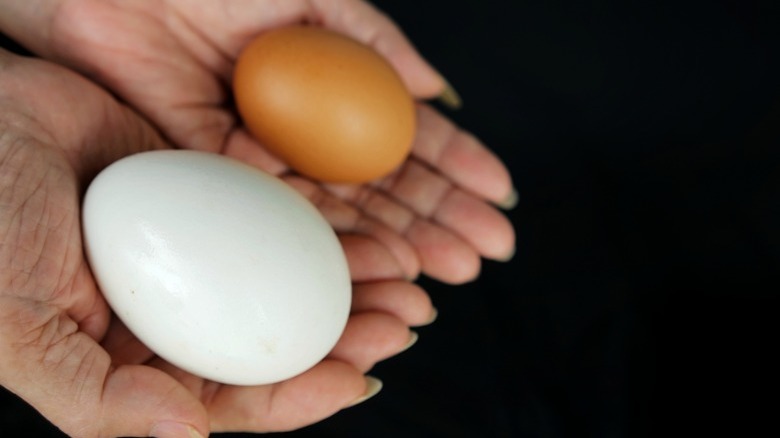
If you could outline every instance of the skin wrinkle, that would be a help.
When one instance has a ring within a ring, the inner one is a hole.
[[[88,69],[89,76],[97,79],[115,89],[122,90],[122,84],[115,81],[110,73],[114,67],[109,60],[116,56],[136,59],[139,63],[150,67],[164,65],[170,70],[176,70],[183,64],[175,59],[154,57],[144,53],[156,53],[153,49],[156,44],[165,44],[166,41],[147,41],[148,50],[127,49],[131,43],[124,43],[110,36],[101,35],[80,31],[72,26],[68,19],[75,12],[69,11],[59,15],[54,24],[64,37],[59,39],[54,43],[53,51],[58,54],[63,54],[57,57],[62,60],[72,57],[77,60],[80,70]],[[91,62],[82,58],[77,51],[70,50],[83,45],[91,47],[112,56],[97,57],[107,62]],[[159,100],[158,89],[154,87],[135,88],[134,92],[138,93],[143,96],[142,100],[150,102],[149,109],[157,106],[154,102]],[[141,11],[135,11],[154,21],[159,23],[162,28],[166,25],[154,14],[146,14]],[[92,16],[85,22],[96,21],[96,17]],[[109,3],[105,3],[102,7],[116,7]],[[132,44],[138,44],[139,41],[133,41]],[[80,8],[74,7],[77,12]]]
[[[41,361],[41,365],[45,368],[50,368],[57,369],[67,366],[69,360],[74,357],[82,358],[82,356],[75,353],[79,346],[78,341],[71,336],[77,333],[77,324],[68,318],[57,312],[50,320],[46,322],[43,328],[46,335],[45,338],[39,339],[33,348],[40,348],[43,354]],[[73,382],[75,378],[76,371],[74,370],[66,381]],[[52,373],[60,375],[59,373],[53,371]]]
[[[115,161],[115,156],[124,156],[136,150],[141,151],[156,149],[164,142],[160,133],[149,125],[144,124],[142,120],[133,110],[126,106],[120,106],[121,114],[110,116],[115,113],[106,107],[103,113],[109,115],[101,126],[102,130],[91,139],[84,142],[84,144],[80,149],[76,159],[71,163],[79,183],[79,195],[83,196],[90,181],[109,163]],[[110,156],[103,153],[99,150],[95,150],[94,145],[100,145],[104,142],[103,138],[112,136],[114,130],[121,130],[128,133],[119,144],[114,141],[114,150]]]
[[[230,55],[211,39],[207,37],[207,32],[202,31],[200,27],[192,23],[188,16],[167,3],[164,3],[165,11],[165,27],[174,35],[178,35],[179,39],[190,44],[182,44],[185,51],[205,70],[213,70],[215,62],[210,62],[192,48],[197,47],[208,47],[211,53],[215,54],[220,59],[216,62],[220,67],[215,68],[218,72],[217,77],[221,79],[221,85],[226,88],[230,86],[231,63],[232,64]],[[189,36],[193,36],[198,40],[192,44],[193,38]]]
[[[2,183],[0,193],[0,207],[3,207],[0,211],[3,215],[3,221],[5,217],[15,217],[18,213],[19,207],[15,201],[17,187],[14,183],[19,177],[21,173],[21,166],[14,166],[12,162],[19,149],[18,141],[12,141],[9,147],[5,129],[0,128],[4,132],[0,132],[0,146],[6,146],[4,152],[0,158],[0,183]],[[4,237],[0,242],[0,244],[4,246],[8,244]],[[8,230],[6,230],[3,236],[7,236]],[[11,211],[7,210],[10,208],[14,209]]]
[[[413,220],[415,215],[408,211],[402,208],[392,211],[390,215],[393,216],[394,221],[388,217],[375,211],[370,207],[374,205],[390,203],[394,205],[394,201],[389,198],[386,193],[380,191],[373,187],[360,187],[344,198],[348,203],[352,204],[365,213],[367,217],[373,219],[395,231],[402,234],[406,230]],[[337,190],[332,188],[334,195],[338,196]],[[399,213],[404,217],[400,219],[396,219]]]
[[[384,192],[374,191],[369,195],[365,196],[365,203],[356,202],[355,204],[363,210],[367,216],[378,221],[403,236],[407,236],[409,230],[415,222],[421,219],[421,215],[417,212],[410,208],[409,210],[401,209],[402,212],[407,212],[404,218],[399,221],[392,221],[375,212],[370,208],[361,208],[370,206],[369,201],[380,199],[380,197],[390,202],[398,202],[409,208],[409,206],[400,202],[398,198],[392,196],[388,196],[390,192]]]
[[[37,300],[21,297],[5,296],[0,299],[6,300],[7,309],[12,309],[13,311],[4,312],[2,320],[5,329],[11,331],[13,341],[9,344],[15,348],[27,348],[46,343],[41,340],[46,338],[50,321],[54,318],[58,318],[58,310],[50,306],[41,306]]]
[[[69,198],[54,198],[49,188],[63,186],[63,179],[68,179],[68,172],[62,167],[63,161],[47,161],[33,160],[41,150],[38,142],[30,144],[25,141],[16,141],[13,150],[5,149],[2,164],[3,170],[14,170],[9,182],[2,187],[30,187],[23,192],[3,193],[6,205],[14,207],[4,209],[3,222],[6,227],[2,250],[4,254],[13,254],[11,271],[9,288],[2,291],[3,307],[13,312],[4,314],[1,320],[5,332],[13,335],[9,348],[25,353],[2,355],[7,358],[26,357],[26,362],[17,366],[7,363],[3,366],[5,378],[14,381],[25,375],[18,371],[16,376],[6,374],[10,370],[27,370],[31,367],[54,372],[67,384],[77,400],[89,400],[92,395],[86,377],[99,365],[99,359],[87,344],[90,338],[79,332],[78,324],[63,312],[63,307],[55,305],[54,301],[68,301],[76,277],[66,278],[65,269],[72,267],[74,246],[67,244],[74,235],[73,218],[77,216],[68,205]],[[38,387],[34,381],[29,383],[34,392],[50,392],[50,386]],[[47,282],[31,289],[29,281],[47,277]],[[68,227],[64,234],[58,230],[63,226]],[[88,427],[89,422],[76,422]],[[22,225],[30,224],[32,230]],[[2,172],[6,178],[10,172]],[[50,395],[57,398],[57,392]]]
[[[326,215],[334,228],[338,231],[355,232],[369,236],[373,235],[366,230],[369,230],[376,226],[390,227],[382,221],[374,222],[376,219],[368,215],[361,215],[359,211],[346,203],[348,210],[339,207],[344,201],[331,195],[327,191],[317,190],[307,196],[316,207],[322,211],[326,211],[331,210],[339,212],[338,217],[338,223],[333,223],[335,219],[333,215]],[[376,237],[375,242],[380,245],[391,254],[398,256],[397,261],[397,267],[407,275],[415,276],[419,274],[419,254],[414,253],[415,260],[412,265],[404,267],[399,260],[405,259],[403,251],[399,254],[396,246],[388,244],[384,239]],[[326,208],[330,204],[334,206],[331,208]]]
[[[54,292],[54,297],[61,297],[66,296],[68,291],[73,290],[72,286],[75,281],[75,277],[79,274],[77,269],[70,278],[66,273],[67,267],[74,263],[72,256],[74,250],[72,246],[66,244],[61,258],[65,261],[59,265],[59,272],[56,278],[56,284],[61,286]],[[73,235],[75,231],[70,220],[63,218],[62,221],[68,220],[68,227],[55,226],[51,231],[59,238],[63,238],[65,242],[80,241],[80,236],[74,239]],[[75,260],[76,265],[80,264],[80,260],[82,252],[78,250],[78,255],[79,259]],[[66,229],[64,237],[56,231],[59,229]],[[68,306],[62,306],[64,309]]]
[[[17,237],[18,241],[15,249],[29,252],[35,260],[16,268],[18,273],[25,273],[29,275],[28,281],[34,278],[51,278],[51,284],[41,285],[39,290],[52,290],[50,297],[38,297],[43,301],[48,301],[58,296],[57,289],[64,276],[63,271],[67,265],[62,263],[60,249],[56,242],[52,243],[52,239],[60,240],[58,233],[59,223],[52,223],[53,219],[50,211],[51,201],[47,199],[41,200],[38,194],[42,189],[46,197],[50,196],[44,188],[52,168],[47,167],[44,171],[39,184],[21,205],[18,224],[30,223],[34,224],[34,236],[30,237],[31,243],[24,242],[27,232],[20,232]],[[53,276],[46,272],[48,262],[58,266],[59,274]],[[42,203],[43,209],[36,205],[31,205],[32,202]],[[52,244],[57,247],[50,251]],[[26,284],[19,289],[27,289]],[[32,221],[26,218],[32,216]],[[65,244],[65,250],[69,246]]]
[[[235,117],[220,110],[221,105],[229,93],[227,84],[223,74],[218,74],[217,77],[224,80],[217,82],[212,94],[212,98],[205,102],[177,102],[168,106],[154,105],[149,105],[149,111],[178,112],[183,109],[192,110],[197,113],[201,110],[211,110],[209,113],[208,122],[193,124],[190,129],[179,133],[185,144],[191,144],[196,149],[204,149],[216,152],[224,151],[227,146],[228,133],[236,124]],[[172,26],[172,19],[183,23],[188,35],[193,35],[198,39],[198,43],[208,45],[221,59],[220,64],[229,64],[224,53],[193,26],[183,14],[178,14],[166,3],[166,12],[161,19],[156,12],[142,11],[138,12],[151,19],[158,22],[172,33],[177,35],[185,41],[191,41],[191,38],[182,37],[183,32]],[[199,44],[178,44],[189,57],[204,70],[212,70],[210,63],[189,48]],[[200,133],[216,133],[221,140],[221,144],[215,146],[211,144],[195,146],[195,139],[214,137]],[[176,70],[187,63],[176,63],[172,60],[165,60],[172,70]],[[142,100],[151,102],[154,96],[147,96],[151,98]]]
[[[31,238],[33,247],[29,249],[34,261],[31,267],[24,266],[23,269],[31,274],[31,278],[38,274],[46,275],[45,268],[46,257],[47,251],[45,250],[50,240],[51,218],[50,209],[45,188],[50,169],[46,168],[40,178],[40,181],[33,190],[31,194],[23,202],[21,207],[19,223],[24,224],[28,223],[32,224],[34,234]],[[23,240],[26,233],[22,233],[18,237]],[[42,208],[38,205],[42,203]]]
[[[45,187],[62,183],[55,173],[57,168],[49,166],[41,167],[13,166],[16,170],[11,180],[15,182],[22,180],[26,181],[36,178],[35,186],[26,193],[12,195],[9,204],[15,206],[14,210],[4,212],[3,220],[8,222],[4,236],[2,250],[4,254],[14,254],[10,261],[11,269],[6,272],[7,287],[2,292],[6,297],[10,296],[33,301],[31,307],[39,307],[66,295],[75,278],[67,278],[65,273],[72,249],[68,243],[74,228],[69,225],[64,238],[59,231],[63,224],[73,224],[67,217],[73,212],[66,208],[62,217],[56,218],[52,216],[51,205],[62,202],[59,198],[55,201]],[[40,335],[50,339],[28,339],[30,334],[24,335],[23,339],[33,343],[49,344],[52,336],[47,334],[47,329],[58,331],[58,322],[50,315],[49,320],[42,322],[26,322],[32,331],[41,330]],[[8,175],[9,161],[23,161],[27,155],[17,158],[17,154],[27,154],[29,150],[21,146],[17,143],[9,159],[9,154],[4,154],[3,167],[4,175]],[[37,273],[52,280],[46,284],[36,284],[35,290],[30,290],[30,281],[35,280]],[[54,276],[44,271],[52,266],[59,270]],[[28,231],[23,228],[23,224],[32,224],[33,229]],[[20,184],[3,184],[3,187],[16,187]],[[66,263],[60,263],[59,257],[65,257]],[[77,326],[74,321],[71,332],[75,332]],[[59,248],[64,245],[64,256]],[[43,189],[43,200],[40,194]],[[27,220],[32,215],[33,220]],[[66,286],[60,288],[60,283]]]
[[[3,114],[4,119],[0,128],[5,132],[35,132],[38,138],[32,139],[27,137],[23,138],[11,138],[12,145],[10,157],[6,156],[7,160],[15,159],[17,153],[29,153],[29,148],[36,148],[36,155],[42,155],[51,151],[57,151],[67,157],[69,163],[79,163],[79,158],[69,156],[67,148],[63,147],[50,146],[58,143],[54,140],[58,137],[47,127],[48,123],[43,123],[34,116],[35,112],[28,109],[27,111],[20,111],[17,109]],[[20,105],[12,97],[8,100],[14,105]],[[18,173],[24,170],[26,166],[18,166]],[[16,92],[24,91],[24,87],[17,87]],[[9,72],[9,76],[13,79],[15,72]],[[13,87],[14,83],[12,79],[9,84]],[[9,184],[13,189],[16,184]],[[22,103],[21,107],[27,109]]]
[[[220,384],[212,381],[207,380],[203,380],[200,385],[200,389],[199,392],[201,401],[207,408],[212,405],[213,402],[219,393]]]
[[[23,332],[12,345],[14,349],[27,350],[27,353],[19,355],[29,360],[31,356],[38,359],[33,359],[32,363],[28,362],[19,366],[19,370],[35,366],[56,373],[62,377],[62,373],[52,370],[68,369],[74,357],[78,357],[79,362],[84,356],[76,351],[83,346],[84,339],[80,339],[77,326],[71,319],[61,315],[60,311],[52,306],[47,306],[36,303],[21,308],[20,310],[27,309],[27,313],[34,313],[32,321],[24,320],[17,320],[17,328],[31,327]],[[79,366],[65,377],[65,382],[77,383],[77,375]],[[36,317],[39,313],[45,319],[38,322]],[[37,388],[48,393],[49,387]],[[56,399],[58,392],[50,395]],[[37,386],[35,382],[30,382],[33,386]]]
[[[67,243],[78,230],[74,228],[73,221],[77,214],[61,198],[53,199],[48,191],[44,191],[45,200],[39,195],[44,186],[61,186],[69,169],[64,169],[58,165],[33,167],[18,163],[29,160],[30,153],[37,156],[35,149],[39,143],[31,144],[22,140],[16,140],[11,148],[6,149],[3,159],[3,176],[11,181],[2,185],[12,191],[18,187],[25,187],[34,183],[35,187],[22,193],[9,193],[8,189],[4,190],[3,195],[5,205],[13,207],[4,211],[4,219],[8,222],[1,248],[8,262],[3,265],[11,267],[4,279],[8,288],[3,292],[21,295],[29,292],[29,281],[38,273],[51,280],[37,289],[39,295],[41,291],[52,291],[46,296],[38,296],[43,301],[54,299],[58,301],[67,301],[76,280],[75,276],[69,278],[64,270],[78,262],[82,252]],[[57,210],[63,213],[53,218],[51,210],[52,205],[57,205]],[[6,133],[3,139],[5,145],[9,143],[9,137]],[[41,272],[56,268],[56,272]],[[21,179],[25,184],[16,183]],[[33,228],[28,230],[25,224]],[[66,307],[68,303],[60,303]]]
[[[409,237],[414,229],[428,220],[432,223],[439,223],[433,216],[435,211],[456,187],[453,185],[448,184],[445,188],[439,195],[433,205],[434,210],[426,216],[420,213],[419,209],[415,209],[410,203],[404,202],[402,198],[395,196],[390,197],[401,205],[409,207],[410,212],[409,216],[400,229],[396,224],[383,219],[380,215],[374,214],[368,209],[362,209],[367,216],[392,229],[402,236]],[[409,160],[403,167],[388,178],[387,181],[392,181],[393,183],[404,182],[404,174],[412,164],[413,162]],[[321,192],[315,192],[315,197],[311,198],[318,207],[322,207],[330,199]],[[347,226],[353,229],[359,222],[359,217],[355,215],[351,215],[350,220]],[[351,192],[345,202],[349,205],[355,205],[355,202],[348,202],[355,199],[358,194]],[[391,187],[385,187],[383,193],[391,196],[395,188]],[[331,186],[328,190],[338,198],[337,186]],[[420,168],[430,170],[426,164],[414,161],[414,165],[420,166]],[[456,236],[453,232],[446,229],[441,231]]]
[[[75,392],[77,400],[88,400],[92,398],[88,384],[88,376],[95,374],[94,370],[100,365],[97,364],[98,360],[95,354],[89,354],[87,355],[82,355],[82,359],[79,363],[77,368],[74,373],[75,376],[73,380],[72,380],[76,387]],[[77,345],[74,345],[73,350],[75,350],[82,347],[83,340],[80,339],[76,340]],[[84,394],[88,394],[85,398]]]
[[[15,228],[15,232],[11,233],[11,228],[7,228],[3,241],[5,250],[14,256],[10,259],[9,280],[9,285],[16,285],[15,289],[26,289],[27,281],[31,280],[40,260],[41,250],[36,243],[39,239],[35,236],[30,238],[27,231],[23,229],[26,223],[24,218],[29,210],[29,204],[34,194],[42,188],[43,177],[32,191],[32,193],[20,201],[12,200],[13,210],[5,214],[3,220],[9,223],[5,226]],[[36,235],[39,231],[38,226],[33,224],[33,231]],[[20,285],[16,284],[24,277],[27,279]],[[11,239],[14,243],[5,243]],[[17,178],[21,177],[22,171]],[[28,258],[33,261],[27,262]]]
[[[367,202],[363,210],[371,217],[389,226],[398,233],[402,233],[409,228],[416,217],[416,214],[405,208],[401,207],[390,197],[385,193],[377,191],[373,191],[372,196]],[[386,211],[392,207],[393,211],[384,215],[380,212]],[[380,205],[381,208],[373,209],[371,205]],[[390,206],[381,206],[381,204],[390,204]],[[387,217],[390,214],[392,218]]]
[[[395,190],[398,184],[405,182],[407,176],[412,170],[412,166],[419,166],[423,169],[436,175],[446,182],[428,163],[415,160],[410,160],[403,163],[402,167],[386,178],[379,184],[379,190],[373,191],[377,196],[379,191],[388,198],[416,213],[415,215],[410,215],[401,227],[395,226],[391,227],[402,236],[408,237],[411,229],[422,220],[442,225],[435,216],[442,203],[457,189],[456,185],[451,183],[440,193],[438,193],[434,201],[430,203],[427,210],[423,211],[395,194]],[[370,192],[369,188],[359,188],[348,195],[345,201],[360,208],[368,204],[359,202],[360,198],[369,199],[370,195],[360,194],[364,191]],[[365,213],[370,217],[388,225],[392,225],[387,221],[383,220],[381,216],[373,213],[370,209],[364,209]],[[443,156],[444,147],[436,147],[438,157]],[[448,140],[458,132],[453,128]],[[331,190],[336,191],[332,186]]]
[[[432,199],[425,211],[421,210],[420,205],[415,205],[405,200],[400,196],[396,194],[397,189],[407,182],[408,176],[415,172],[420,172],[413,167],[417,165],[424,168],[422,164],[412,160],[405,162],[396,176],[389,181],[387,186],[383,185],[384,192],[397,202],[415,212],[417,216],[425,219],[429,219],[432,211],[435,211],[441,199]]]

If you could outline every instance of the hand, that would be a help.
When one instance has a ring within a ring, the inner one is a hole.
[[[179,147],[223,152],[281,176],[312,199],[337,230],[359,232],[380,242],[397,263],[389,275],[414,278],[421,272],[445,282],[458,283],[474,279],[480,271],[480,256],[500,260],[510,259],[514,252],[514,232],[509,221],[490,204],[511,207],[516,201],[509,174],[500,161],[472,136],[458,129],[425,104],[418,105],[418,133],[411,157],[396,173],[380,181],[359,186],[325,185],[299,177],[247,135],[228,102],[233,63],[241,49],[251,38],[265,30],[299,22],[310,22],[338,31],[371,45],[391,62],[416,98],[429,98],[447,90],[446,82],[420,57],[394,24],[370,5],[359,0],[255,0],[231,0],[193,3],[186,0],[72,0],[37,2],[8,2],[0,23],[2,29],[40,55],[69,66],[95,79],[133,106],[162,130],[163,135]],[[45,31],[30,32],[31,27]]]
[[[233,387],[205,381],[167,364],[142,345],[111,313],[97,288],[83,255],[79,218],[80,196],[93,176],[106,165],[133,152],[170,147],[162,137],[136,113],[87,80],[70,71],[44,61],[14,56],[0,50],[0,383],[26,400],[67,434],[83,437],[125,436],[191,436],[190,431],[206,436],[209,430],[222,431],[244,430],[267,431],[296,428],[319,420],[363,398],[375,382],[362,376],[374,363],[403,350],[414,337],[407,327],[430,320],[432,309],[426,293],[406,281],[385,280],[389,259],[373,240],[352,236],[341,236],[353,278],[368,280],[354,285],[353,309],[345,332],[330,356],[306,373],[278,384],[253,387]]]

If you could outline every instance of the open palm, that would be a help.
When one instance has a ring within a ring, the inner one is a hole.
[[[393,23],[367,3],[357,0],[228,0],[217,2],[192,2],[185,0],[146,0],[124,1],[71,0],[51,2],[49,14],[37,13],[46,32],[30,33],[25,25],[7,18],[6,30],[37,53],[82,72],[114,92],[148,118],[177,147],[216,151],[234,156],[286,179],[315,202],[336,230],[372,236],[397,262],[388,274],[414,278],[421,272],[445,282],[456,283],[472,280],[480,271],[480,256],[500,260],[510,259],[514,250],[514,232],[508,221],[493,205],[512,205],[513,191],[509,174],[500,161],[472,136],[463,132],[425,104],[418,105],[418,131],[411,157],[390,177],[364,185],[325,185],[294,174],[246,133],[231,106],[230,87],[233,64],[239,52],[250,39],[267,29],[302,22],[328,27],[371,45],[391,62],[413,94],[422,99],[442,93],[446,83],[417,53]],[[10,8],[25,9],[14,3]]]
[[[189,426],[205,435],[210,430],[247,430],[264,431],[295,428],[317,421],[361,398],[373,381],[362,376],[375,362],[399,352],[414,338],[408,327],[428,321],[433,310],[423,290],[387,274],[393,259],[383,256],[382,246],[365,237],[341,236],[352,276],[370,281],[355,284],[353,309],[344,334],[330,356],[306,373],[279,384],[253,387],[233,387],[206,381],[167,364],[146,348],[113,316],[97,288],[82,252],[80,218],[80,197],[91,178],[107,164],[134,152],[168,147],[167,143],[147,122],[103,90],[77,74],[44,61],[13,56],[0,50],[0,301],[0,384],[20,395],[65,432],[75,436],[187,436]]]

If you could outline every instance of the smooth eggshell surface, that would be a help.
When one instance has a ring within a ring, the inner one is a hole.
[[[233,81],[233,89],[237,108],[247,128],[260,142],[297,171],[314,179],[330,182],[362,183],[382,177],[396,169],[408,156],[414,139],[416,118],[414,102],[403,81],[390,64],[372,48],[341,34],[314,26],[289,26],[260,34],[243,49],[236,63]]]
[[[167,361],[198,376],[227,384],[252,385],[271,383],[293,377],[318,363],[333,347],[344,329],[350,308],[351,283],[345,256],[335,233],[310,202],[276,178],[234,160],[214,154],[179,150],[147,152],[126,157],[103,170],[89,186],[83,205],[84,242],[89,262],[100,288],[115,313],[142,342]]]

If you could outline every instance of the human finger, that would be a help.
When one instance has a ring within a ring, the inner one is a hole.
[[[4,299],[2,303],[0,349],[0,383],[23,398],[54,424],[71,436],[95,437],[104,436],[137,436],[180,437],[194,430],[204,436],[208,430],[207,416],[198,400],[188,391],[169,376],[152,368],[134,365],[113,366],[109,355],[90,336],[78,330],[78,324],[53,306],[37,305],[33,308],[27,300]]]
[[[417,97],[428,98],[442,94],[447,87],[446,81],[420,54],[392,20],[369,3],[361,0],[331,0],[268,2],[237,0],[205,4],[195,9],[185,0],[175,0],[179,13],[190,22],[213,30],[209,34],[222,56],[204,51],[207,56],[201,56],[204,62],[226,79],[230,77],[230,68],[225,59],[234,60],[249,41],[263,31],[282,26],[303,23],[316,24],[344,34],[372,47],[392,64],[412,94]],[[189,26],[180,26],[183,33]]]
[[[367,378],[354,367],[338,360],[324,360],[311,369],[297,376],[277,384],[251,387],[220,385],[206,402],[211,421],[212,430],[218,432],[244,431],[259,432],[286,431],[297,429],[324,419],[343,409],[374,395],[381,387],[381,382],[373,378]]]
[[[354,284],[353,289],[353,297],[351,307],[353,313],[358,313],[370,311],[384,312],[394,316],[410,326],[418,326],[430,324],[434,321],[437,315],[437,310],[432,306],[431,297],[418,285],[404,280],[392,280]]]
[[[415,213],[418,220],[426,220],[458,236],[470,245],[480,256],[497,260],[507,260],[514,252],[514,230],[508,219],[495,208],[483,200],[459,187],[434,170],[416,160],[409,160],[393,177],[388,179],[378,188],[385,196]],[[369,215],[374,215],[379,219],[387,209],[365,208]],[[403,228],[395,230],[403,232]]]
[[[327,357],[350,363],[362,372],[367,372],[378,362],[393,356],[411,347],[417,341],[417,333],[409,330],[408,326],[401,320],[391,315],[381,312],[361,312],[350,316],[342,336]]]
[[[210,420],[210,429],[215,432],[275,432],[293,430],[314,423],[330,416],[340,410],[360,402],[377,393],[381,387],[381,382],[374,378],[365,376],[352,365],[339,360],[325,359],[307,371],[284,381],[266,385],[248,386],[227,385],[204,380],[178,368],[158,357],[148,364],[173,377],[202,401]]]
[[[376,254],[364,250],[362,258],[354,258],[354,263],[369,267],[373,264],[371,257],[382,257],[382,253],[389,253],[394,258],[400,271],[395,277],[411,279],[416,278],[421,269],[419,257],[414,247],[404,238],[385,224],[370,217],[364,210],[348,203],[331,194],[321,186],[303,178],[295,176],[290,176],[283,178],[286,182],[305,196],[313,203],[337,232],[357,236],[361,235],[372,239],[378,244]],[[361,275],[360,280],[353,276],[354,281],[364,281],[369,279]],[[369,243],[363,243],[361,248],[365,248]],[[349,242],[355,242],[356,238],[351,238]]]
[[[367,2],[360,0],[345,0],[338,2],[327,0],[318,0],[310,2],[317,20],[324,26],[350,36],[372,47],[392,64],[414,97],[425,98],[441,95],[448,87],[447,82],[419,53],[397,25],[386,15]],[[458,101],[454,106],[460,106]],[[455,92],[450,89],[449,93]]]
[[[507,168],[498,157],[475,137],[459,128],[428,105],[421,104],[417,105],[417,131],[412,150],[412,155],[463,189],[502,208],[512,208],[517,201],[517,194],[513,186],[511,176]]]

